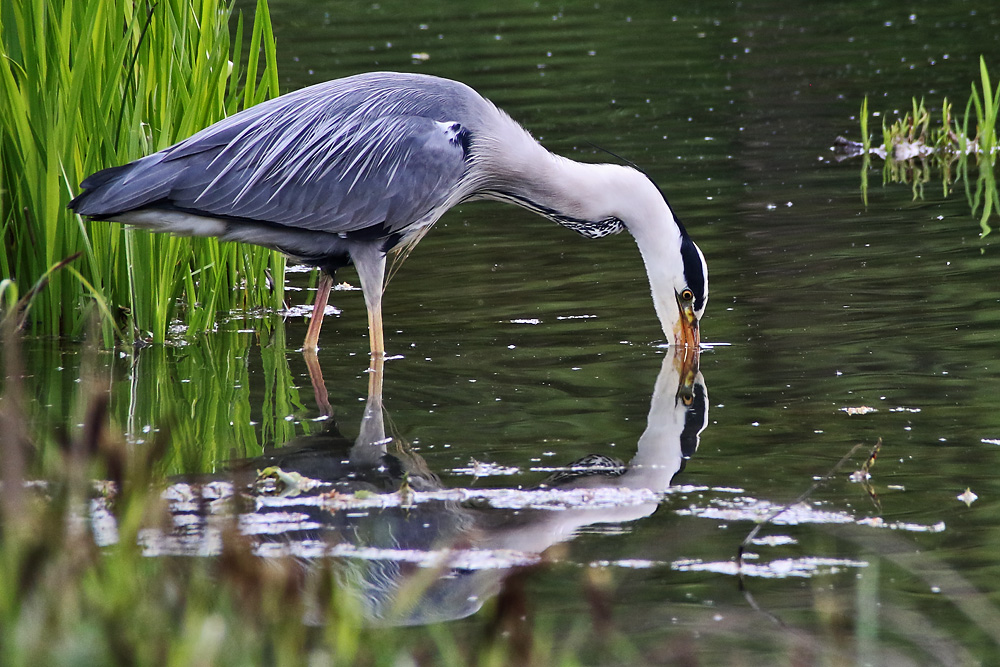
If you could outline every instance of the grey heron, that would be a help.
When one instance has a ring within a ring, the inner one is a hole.
[[[315,351],[336,269],[355,264],[369,315],[370,348],[374,359],[384,354],[381,306],[387,252],[394,249],[408,251],[448,209],[462,202],[485,199],[510,202],[531,210],[587,237],[598,238],[627,229],[635,238],[647,271],[655,309],[669,344],[697,348],[700,343],[699,325],[708,297],[707,264],[654,182],[639,170],[625,165],[582,163],[550,153],[507,114],[465,84],[425,74],[367,73],[309,86],[239,112],[168,148],[125,165],[97,171],[82,182],[82,192],[68,205],[80,215],[178,235],[211,236],[269,247],[322,270],[304,349]]]

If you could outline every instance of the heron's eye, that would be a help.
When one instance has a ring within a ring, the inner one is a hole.
[[[693,292],[689,289],[684,289],[680,295],[681,300],[686,302],[693,301],[694,297]]]

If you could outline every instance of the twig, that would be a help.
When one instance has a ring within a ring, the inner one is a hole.
[[[831,478],[854,454],[863,445],[859,443],[853,447],[824,475],[818,479],[805,491],[793,501],[780,507],[758,523],[750,532],[738,547],[737,562],[740,584],[742,590],[742,568],[744,561],[744,553],[746,548],[757,535],[763,527],[788,510],[806,499],[822,484]],[[865,464],[864,470],[869,469],[874,462],[881,447],[881,439],[879,439],[872,452]]]
[[[749,533],[738,548],[737,559],[737,578],[739,590],[752,609],[767,616],[771,621],[784,628],[791,629],[779,616],[766,610],[757,603],[752,594],[745,585],[743,573],[744,555],[746,548],[756,536],[764,526],[792,507],[804,501],[823,483],[830,479],[854,454],[863,445],[859,443],[852,448],[824,475],[815,481],[810,487],[793,501],[779,508],[757,524]],[[866,472],[872,467],[882,446],[882,441],[880,437],[862,468]]]

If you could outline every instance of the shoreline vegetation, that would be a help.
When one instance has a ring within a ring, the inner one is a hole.
[[[102,342],[166,342],[173,329],[193,334],[214,328],[218,313],[282,306],[284,257],[259,247],[136,232],[116,223],[86,222],[65,207],[86,175],[103,168],[122,164],[165,147],[236,111],[278,95],[275,44],[266,0],[257,0],[247,53],[243,53],[244,21],[226,0],[163,0],[153,3],[84,3],[65,0],[12,0],[0,6],[0,238],[0,308],[21,310],[20,324],[33,335],[82,337],[91,311],[100,311]]]
[[[73,412],[80,426],[65,434],[34,433],[30,418],[30,389],[24,384],[20,338],[12,317],[0,318],[0,457],[0,578],[0,639],[5,665],[322,665],[391,664],[408,653],[406,633],[366,626],[357,598],[341,583],[342,569],[333,557],[305,562],[292,556],[265,559],[255,554],[253,538],[240,531],[235,514],[212,527],[218,530],[221,553],[215,558],[147,556],[141,535],[151,526],[170,526],[172,521],[163,494],[169,480],[163,473],[164,459],[173,455],[175,433],[162,430],[140,447],[129,443],[114,426],[105,384],[96,375],[97,346],[88,343]],[[499,638],[481,649],[485,664],[508,664],[508,643]],[[470,664],[471,660],[443,632],[431,630],[432,639],[450,651],[447,664]],[[103,511],[110,520],[98,520]]]
[[[883,184],[902,183],[911,185],[914,199],[923,198],[924,188],[935,173],[940,175],[944,197],[962,185],[973,216],[978,216],[983,237],[991,232],[991,217],[1000,217],[1000,199],[994,167],[998,150],[997,119],[1000,108],[1000,83],[992,85],[985,59],[980,56],[980,82],[972,84],[970,97],[961,116],[957,114],[954,105],[946,98],[942,101],[939,125],[932,126],[932,116],[923,98],[913,98],[910,111],[889,124],[886,114],[869,112],[867,96],[862,104],[860,112],[861,142],[837,136],[833,147],[839,159],[862,157],[861,184],[862,196],[867,206],[868,174],[873,156],[883,160]],[[882,144],[875,147],[868,126],[869,116],[881,117]],[[976,174],[970,178],[970,165],[975,168]],[[975,134],[969,131],[975,122]]]
[[[245,365],[218,369],[205,384],[176,383],[167,371],[142,374],[155,388],[116,384],[130,393],[128,415],[116,414],[108,377],[98,377],[97,355],[116,344],[165,343],[179,330],[190,339],[214,328],[221,315],[282,307],[285,257],[261,247],[137,232],[115,223],[88,223],[65,208],[86,175],[166,147],[229,114],[278,95],[275,47],[266,0],[258,0],[246,54],[243,23],[228,0],[162,0],[152,3],[71,2],[67,0],[11,0],[0,3],[0,343],[0,577],[0,644],[5,664],[242,665],[420,664],[578,664],[573,643],[557,641],[532,627],[532,619],[488,602],[483,632],[463,646],[443,624],[429,627],[420,646],[412,646],[413,633],[368,625],[338,559],[261,558],[234,518],[218,526],[221,554],[213,558],[151,558],[142,550],[141,531],[172,522],[162,495],[172,472],[209,467],[200,457],[222,458],[216,448],[236,444],[219,435],[235,421],[245,425],[238,439],[243,451],[258,452],[264,440],[284,443],[295,431],[286,417],[298,399],[280,326],[263,326],[262,359],[268,381],[258,437],[250,417]],[[21,343],[23,337],[69,337],[83,342],[79,383],[62,429],[38,428],[39,403],[26,382]],[[179,406],[197,404],[207,418],[175,420],[146,432],[153,411],[144,396]],[[95,502],[113,516],[114,539],[103,543],[95,517]],[[171,347],[153,344],[146,359],[156,367]],[[192,355],[191,363],[213,363],[208,345],[209,353]]]
[[[298,399],[280,325],[263,325],[259,347],[267,381],[258,436],[250,413],[245,364],[207,372],[208,383],[178,383],[167,370],[140,374],[153,387],[114,383],[96,368],[103,348],[151,343],[144,362],[160,368],[178,329],[192,340],[213,329],[221,315],[282,307],[285,257],[260,247],[139,232],[111,223],[88,223],[65,208],[86,175],[157,151],[236,111],[278,95],[275,47],[266,0],[258,0],[245,53],[243,16],[233,16],[230,0],[162,0],[150,3],[71,2],[67,0],[11,0],[0,3],[0,347],[0,577],[0,643],[5,664],[241,665],[438,664],[579,664],[573,637],[562,641],[535,627],[520,597],[511,608],[489,601],[473,638],[463,643],[443,624],[429,626],[415,647],[412,632],[367,624],[339,559],[260,558],[234,517],[219,525],[220,555],[212,558],[149,557],[142,548],[141,531],[172,522],[163,494],[171,474],[227,459],[216,449],[232,445],[233,451],[260,452],[263,441],[286,442],[296,429],[287,419]],[[74,397],[65,405],[66,428],[38,427],[40,402],[26,382],[22,338],[64,337],[81,341],[81,369]],[[149,400],[177,406],[177,420],[155,425]],[[113,540],[100,540],[97,505],[113,518]],[[204,344],[188,363],[212,366],[211,346]],[[130,392],[126,416],[115,410],[114,391]],[[236,443],[219,435],[235,421],[243,425]],[[183,406],[199,405],[200,419],[184,419]],[[630,647],[616,637],[608,645],[629,656]],[[585,618],[574,638],[591,634]]]
[[[85,222],[65,208],[83,176],[165,147],[224,116],[278,94],[275,52],[266,0],[258,0],[247,52],[243,53],[244,25],[227,0],[161,0],[151,4],[25,0],[0,2],[0,384],[0,633],[4,664],[243,665],[563,665],[691,661],[735,646],[750,655],[771,637],[765,633],[746,644],[746,620],[692,596],[634,628],[612,568],[579,567],[580,594],[591,614],[554,624],[563,600],[556,600],[545,618],[532,610],[530,597],[547,594],[540,572],[559,565],[559,549],[515,575],[467,624],[434,623],[420,628],[378,626],[366,620],[343,560],[335,558],[260,557],[236,518],[250,494],[237,494],[218,522],[219,554],[204,558],[146,555],[140,534],[149,527],[172,525],[164,494],[173,473],[215,469],[216,462],[259,453],[267,442],[284,443],[297,433],[287,417],[299,408],[298,370],[290,367],[283,324],[268,325],[242,340],[193,345],[185,363],[205,368],[204,381],[177,382],[165,358],[181,349],[162,344],[131,351],[135,386],[98,372],[98,354],[117,343],[169,342],[174,326],[193,340],[216,325],[220,313],[281,306],[284,257],[258,247],[129,231],[117,224]],[[982,95],[975,88],[961,125],[946,100],[942,136],[935,135],[923,102],[882,133],[888,150],[871,147],[866,100],[862,113],[861,149],[863,193],[872,154],[921,192],[933,169],[943,169],[946,194],[961,181],[984,225],[1000,209],[993,172],[998,101],[982,63]],[[888,570],[897,542],[868,538],[867,548],[879,558],[852,598],[860,610],[878,595],[877,577],[943,572],[951,577],[942,597],[961,600],[962,632],[987,634],[997,618],[991,600],[935,561],[911,560]],[[747,608],[781,630],[773,653],[779,657],[828,654],[842,636],[854,640],[825,585],[813,608],[792,610],[789,625],[755,602],[739,577]],[[73,396],[63,401],[56,382],[50,382],[52,400],[34,395],[20,346],[25,334],[83,340]],[[243,344],[253,335],[265,380],[260,410],[252,403]],[[680,628],[643,651],[631,639],[651,627],[661,634],[670,622]],[[37,426],[36,412],[48,401],[46,409],[65,417],[65,426]],[[417,569],[409,581],[407,604],[436,572]],[[817,634],[798,630],[795,621],[805,611],[823,620]],[[862,649],[895,630],[869,625]],[[113,539],[99,539],[101,514],[113,518]],[[965,636],[934,628],[948,650]],[[895,641],[922,648],[923,635],[914,630]],[[165,403],[178,418],[157,424],[155,416]],[[213,354],[212,346],[239,345],[240,355]],[[974,193],[967,168],[973,154],[979,166]],[[245,489],[255,481],[233,475],[235,488]],[[869,476],[878,445],[859,471]],[[981,129],[968,140],[973,112]],[[915,628],[931,627],[917,610]],[[197,418],[181,410],[198,405]]]

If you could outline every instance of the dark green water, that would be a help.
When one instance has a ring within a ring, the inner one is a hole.
[[[906,186],[873,187],[867,208],[860,197],[860,163],[834,161],[830,147],[838,133],[857,139],[860,100],[891,115],[922,95],[935,108],[946,95],[963,108],[981,56],[1000,75],[1000,10],[994,2],[656,3],[439,3],[272,2],[284,90],[369,69],[417,71],[462,79],[496,101],[556,152],[585,161],[605,160],[593,143],[635,160],[658,181],[708,259],[712,286],[701,363],[710,412],[699,446],[655,511],[574,519],[572,532],[539,541],[553,562],[524,573],[493,569],[494,580],[523,584],[534,624],[566,643],[594,641],[595,595],[611,604],[611,618],[596,625],[623,641],[590,654],[593,662],[663,662],[697,655],[706,663],[966,664],[995,662],[1000,652],[1000,358],[1000,287],[995,237],[984,238],[964,196],[929,187],[921,201]],[[665,352],[638,252],[628,234],[591,242],[511,206],[474,203],[447,214],[398,271],[385,294],[386,345],[385,412],[387,434],[411,447],[446,488],[530,488],[560,467],[593,453],[630,461],[643,434]],[[97,373],[109,384],[115,418],[136,442],[169,423],[175,445],[166,464],[172,474],[211,472],[325,427],[300,352],[307,319],[270,314],[220,323],[218,333],[171,348],[101,354]],[[366,317],[360,291],[340,291],[330,301],[341,313],[325,322],[319,357],[336,423],[349,441],[357,435],[367,393]],[[80,348],[29,340],[27,351],[41,424],[71,424]],[[738,547],[763,507],[792,502],[860,442],[865,445],[796,511],[797,525],[770,525],[760,535],[782,540],[753,546],[743,593],[731,571]],[[848,479],[880,437],[884,443],[868,490]],[[486,610],[448,626],[458,638],[474,635],[493,602],[484,592]],[[469,475],[470,460],[515,469],[514,475]],[[290,305],[309,303],[311,293],[289,290]],[[289,274],[291,287],[309,288],[307,274]],[[979,498],[969,507],[957,498],[968,486]],[[877,411],[850,415],[843,408],[864,406]]]

